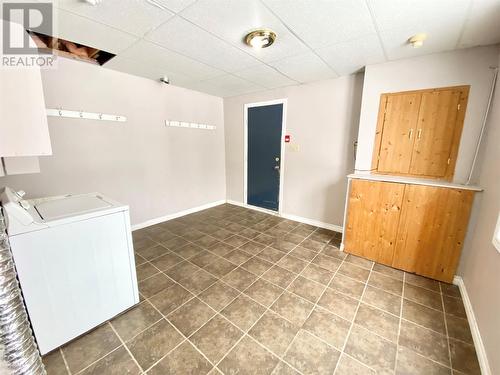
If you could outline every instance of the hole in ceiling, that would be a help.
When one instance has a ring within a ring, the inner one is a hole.
[[[78,60],[98,65],[103,65],[115,56],[114,54],[78,43],[42,34],[34,31],[28,30],[28,32],[35,43],[40,52],[48,52],[59,56]]]

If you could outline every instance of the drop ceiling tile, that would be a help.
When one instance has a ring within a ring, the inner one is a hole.
[[[291,85],[299,83],[285,76],[274,69],[273,68],[263,64],[255,66],[233,73],[235,75],[244,79],[248,81],[252,82],[269,89],[281,87]]]
[[[356,39],[348,42],[340,43],[330,46],[322,48],[316,50],[316,53],[325,61],[340,75],[345,75],[354,73],[358,71],[368,64],[373,64],[385,61],[384,54],[377,35],[370,36]]]
[[[372,0],[368,0],[368,4],[373,12],[379,31],[384,31],[392,29],[398,29],[409,28],[419,26],[423,27],[435,25],[438,22],[445,22],[449,24],[458,24],[458,28],[463,24],[471,0]],[[427,32],[424,29],[419,32]]]
[[[146,39],[189,57],[214,67],[228,72],[232,72],[260,63],[256,59],[235,47],[227,43],[185,20],[178,17],[175,17],[147,35]]]
[[[380,33],[382,42],[389,60],[414,57],[444,51],[453,50],[458,42],[460,35],[460,28],[454,28],[443,25],[424,28],[428,35],[428,37],[421,48],[413,48],[408,42],[409,37],[422,31],[422,26],[407,27],[400,29],[395,29],[384,31]]]
[[[470,47],[480,45],[484,45],[500,43],[500,2],[497,0],[482,0],[480,1],[473,1],[469,16],[465,24],[461,40],[459,42],[459,47]]]
[[[263,61],[271,61],[307,51],[307,47],[287,29],[271,11],[258,0],[199,0],[192,6],[182,12],[182,16],[194,23]],[[263,27],[272,29],[278,36],[275,43],[271,47],[263,49],[255,49],[248,46],[244,43],[244,37],[249,31]]]
[[[184,56],[148,41],[141,40],[120,54],[120,56],[128,59],[137,61],[139,63],[147,63],[169,72],[180,73],[198,80],[206,79],[224,74],[224,72],[202,63]]]
[[[118,53],[133,44],[138,38],[132,35],[91,20],[57,8],[55,15],[56,24],[54,30],[54,36],[113,53]]]
[[[334,78],[338,76],[326,63],[313,52],[308,53],[286,58],[285,59],[269,63],[271,65],[289,77],[299,82],[303,83],[316,81],[326,79]]]
[[[180,86],[182,87],[186,84],[192,82],[192,78],[177,72],[170,72],[164,69],[158,68],[157,66],[150,63],[142,63],[119,56],[116,56],[103,66],[104,68],[111,69],[134,75],[154,80],[160,85],[159,79],[164,75],[168,76],[172,85]]]
[[[190,83],[187,87],[191,89],[208,93],[214,95],[225,97],[241,95],[265,90],[265,88],[230,74],[213,78],[207,80]]]
[[[367,6],[364,0],[338,0],[334,1],[288,0],[263,0],[272,10],[277,16],[293,29],[296,34],[312,48],[316,48],[341,42],[354,39],[361,36],[371,34],[375,32],[371,17]]]
[[[139,36],[143,36],[148,31],[155,28],[165,21],[172,17],[175,14],[165,8],[161,9],[145,1],[129,0],[104,0],[99,5],[93,6],[88,4],[83,1],[67,0],[59,0],[56,4],[57,7],[81,16],[89,18],[93,20],[132,34]],[[78,28],[78,25],[73,26]]]

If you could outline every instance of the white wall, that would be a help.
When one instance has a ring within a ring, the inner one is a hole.
[[[477,321],[483,342],[485,346],[492,374],[500,374],[500,358],[498,354],[500,349],[500,254],[492,244],[493,233],[500,210],[500,170],[499,166],[500,156],[500,148],[498,144],[500,137],[500,81],[497,81],[496,91],[485,135],[484,151],[480,164],[479,185],[484,188],[484,192],[476,194],[476,199],[474,205],[474,214],[464,246],[459,273],[463,278]],[[497,61],[500,65],[500,55]]]
[[[26,190],[31,197],[71,193],[80,193],[97,191],[131,206],[131,219],[133,224],[212,202],[225,199],[223,102],[220,98],[193,91],[164,84],[80,62],[60,58],[57,70],[46,70],[42,72],[45,98],[47,107],[119,114],[129,117],[125,123],[55,118],[49,118],[49,128],[54,156],[40,158],[40,174],[0,177],[0,185]],[[217,125],[216,131],[164,127],[164,119],[187,121]]]
[[[463,85],[471,85],[469,98],[455,172],[454,181],[462,184],[467,180],[479,134],[492,80],[492,71],[488,67],[497,65],[498,47],[492,46],[460,50],[435,54],[380,64],[367,66],[365,72],[358,142],[358,153],[355,167],[357,171],[367,171],[371,169],[372,156],[380,96],[383,93],[440,87]]]
[[[287,133],[291,135],[292,142],[286,146],[283,184],[283,213],[335,225],[342,226],[346,188],[346,174],[352,173],[354,165],[354,153],[353,144],[357,134],[363,75],[353,75],[305,85],[294,86],[224,99],[224,119],[225,125],[227,198],[243,203],[244,194],[244,104],[283,98],[287,98]],[[299,147],[298,151],[292,150],[293,143]]]

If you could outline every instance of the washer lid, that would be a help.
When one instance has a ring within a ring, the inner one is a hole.
[[[43,220],[48,221],[62,218],[70,216],[74,216],[107,208],[114,206],[102,198],[95,195],[84,195],[82,196],[70,196],[41,202],[35,205],[35,208]]]

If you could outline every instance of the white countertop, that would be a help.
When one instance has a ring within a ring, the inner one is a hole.
[[[432,186],[439,187],[460,189],[467,190],[480,191],[484,190],[480,187],[471,185],[466,185],[434,179],[426,179],[411,177],[403,176],[399,176],[378,174],[358,173],[353,174],[349,174],[347,177],[350,179],[357,179],[378,181],[411,184]]]

